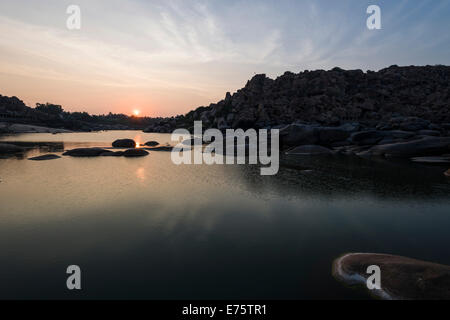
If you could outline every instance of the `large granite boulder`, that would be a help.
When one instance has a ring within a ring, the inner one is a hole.
[[[283,148],[296,146],[303,145],[312,145],[318,143],[319,140],[317,132],[317,127],[315,126],[300,124],[292,124],[285,127],[280,130],[280,142]]]
[[[349,127],[341,128],[343,127],[319,127],[317,128],[316,128],[318,135],[318,140],[321,145],[329,145],[335,142],[341,141],[345,141],[350,135]]]
[[[113,147],[118,148],[134,148],[136,147],[136,143],[134,140],[130,139],[121,139],[114,141],[112,144]]]
[[[366,131],[356,132],[351,135],[350,140],[353,144],[361,146],[366,145],[374,145],[381,141],[385,136],[384,131],[370,130]]]
[[[429,128],[430,122],[430,121],[416,117],[409,117],[404,119],[403,120],[399,125],[399,129],[406,131],[414,131],[425,130]]]

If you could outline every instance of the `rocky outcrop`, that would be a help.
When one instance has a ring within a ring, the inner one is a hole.
[[[311,155],[329,149],[334,153],[349,155],[411,158],[424,157],[441,157],[450,152],[448,148],[448,138],[450,134],[450,67],[444,66],[404,67],[392,66],[377,72],[339,69],[307,71],[296,74],[288,72],[274,80],[268,78],[263,74],[254,76],[244,87],[233,94],[227,93],[225,99],[211,105],[194,110],[183,116],[158,120],[153,128],[148,128],[148,132],[170,132],[179,127],[192,129],[194,121],[201,120],[204,128],[229,129],[268,128],[280,130],[280,146],[283,151],[298,152]],[[431,164],[438,159],[421,159],[413,160]]]
[[[201,107],[185,115],[173,118],[161,119],[145,131],[152,132],[169,132],[178,127],[191,128],[194,120],[202,120],[205,128],[211,127],[220,129],[233,128],[263,128],[300,122],[325,126],[335,126],[356,121],[367,127],[383,131],[388,130],[418,131],[423,130],[449,130],[450,116],[450,67],[444,66],[404,67],[392,66],[376,72],[335,68],[331,70],[304,71],[297,74],[288,72],[276,79],[271,79],[262,74],[254,76],[244,87],[233,94],[227,93],[224,99],[207,107]]]
[[[114,141],[112,144],[113,147],[118,148],[134,148],[136,147],[136,143],[134,140],[130,139],[121,139]]]
[[[383,299],[427,300],[435,299],[444,300],[450,299],[450,266],[413,259],[399,256],[385,254],[363,253],[350,253],[340,257],[333,262],[332,273],[334,277],[348,285],[361,285],[367,289],[366,282],[368,277],[367,268],[372,265],[380,267],[381,289],[370,290],[370,293]]]

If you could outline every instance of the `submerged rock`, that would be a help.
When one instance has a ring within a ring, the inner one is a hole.
[[[170,152],[175,148],[171,146],[158,146],[160,147],[145,148],[145,150],[153,151]]]
[[[291,155],[329,155],[333,154],[333,151],[327,148],[317,145],[303,145],[305,146],[300,146],[292,149],[286,152],[286,154]]]
[[[159,144],[159,142],[155,141],[149,141],[145,143],[146,146],[155,147],[153,146],[158,146]]]
[[[113,147],[118,148],[134,148],[136,147],[136,143],[134,140],[130,139],[121,139],[114,141],[112,144]]]
[[[51,160],[62,158],[60,156],[52,154],[46,154],[48,155],[44,155],[30,158],[28,160],[38,161]]]
[[[150,153],[143,149],[130,149],[125,151],[124,150],[123,156],[128,157],[139,157],[146,156]]]
[[[360,284],[366,287],[367,278],[371,275],[367,273],[367,268],[372,265],[380,266],[381,289],[370,290],[370,293],[383,299],[429,300],[430,299],[450,299],[450,266],[413,259],[399,256],[385,254],[363,253],[349,253],[333,261],[332,273],[335,278],[349,285],[356,285]]]
[[[111,151],[100,148],[79,148],[75,149],[69,150],[62,154],[65,156],[80,157],[92,157],[103,156],[107,153],[114,153]]]

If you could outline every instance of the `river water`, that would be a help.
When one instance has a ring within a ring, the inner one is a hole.
[[[141,158],[106,157],[90,158],[64,158],[38,162],[26,160],[32,156],[51,152],[60,155],[64,150],[84,146],[108,147],[117,138],[131,138],[141,143],[154,139],[163,144],[170,141],[170,134],[148,134],[136,131],[113,131],[96,133],[30,134],[3,136],[0,140],[55,143],[31,150],[25,156],[0,159],[0,299],[22,298],[155,299],[363,299],[369,297],[363,292],[346,288],[331,277],[331,262],[345,252],[371,252],[396,254],[450,265],[450,180],[442,174],[448,167],[419,165],[403,161],[366,160],[353,157],[307,157],[283,158],[279,173],[274,176],[261,176],[258,165],[173,165],[169,152],[150,152],[149,156]],[[66,287],[66,267],[77,264],[82,270],[82,291],[69,291]]]

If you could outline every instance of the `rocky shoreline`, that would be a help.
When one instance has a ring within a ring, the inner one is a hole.
[[[193,128],[193,121],[202,121],[205,129],[216,128],[223,130],[230,128],[280,128],[290,124],[297,123],[334,127],[353,122],[359,123],[363,129],[373,129],[382,131],[399,129],[409,131],[427,130],[438,131],[450,129],[450,66],[412,66],[406,67],[392,66],[376,72],[370,71],[334,69],[326,71],[324,70],[306,71],[298,73],[287,72],[276,79],[270,79],[264,74],[255,75],[244,87],[233,94],[227,93],[224,99],[216,103],[200,107],[182,116],[160,119],[146,128],[144,132],[156,132],[169,133],[178,128]],[[420,118],[421,122],[415,121],[418,127],[405,122],[403,118]]]
[[[145,119],[151,123],[143,132],[169,133],[178,128],[193,129],[194,121],[202,121],[203,129],[214,128],[224,131],[228,129],[279,129],[281,152],[293,155],[309,156],[318,155],[343,155],[370,158],[401,158],[428,164],[450,164],[450,67],[446,66],[401,67],[392,66],[376,72],[335,68],[327,71],[323,70],[307,71],[297,73],[287,72],[276,79],[271,79],[262,74],[254,76],[244,87],[233,94],[227,93],[223,100],[176,117]],[[10,125],[0,123],[0,132],[43,132],[60,133],[68,130],[16,124]],[[2,97],[6,104],[23,107],[18,99]],[[60,107],[46,104],[38,106],[44,111],[52,107],[62,111]],[[62,118],[74,115],[63,113]]]
[[[418,118],[402,118],[405,123],[416,125],[417,131],[406,131],[404,126],[394,130],[380,130],[363,128],[357,123],[348,124],[337,127],[325,127],[316,125],[300,124],[296,123],[280,129],[280,144],[282,149],[291,154],[303,146],[303,154],[314,154],[320,149],[321,154],[331,154],[354,155],[362,157],[408,158],[417,161],[421,161],[420,157],[434,157],[435,162],[449,163],[450,149],[450,139],[449,132],[444,129],[438,130],[429,130],[430,125]],[[424,162],[428,161],[424,158]]]
[[[6,134],[10,134],[33,133],[50,133],[54,134],[63,133],[69,133],[74,131],[64,129],[47,127],[34,125],[21,124],[17,123],[12,123],[0,122],[0,133]]]
[[[183,116],[161,119],[144,130],[146,132],[169,133],[180,127],[192,130],[194,121],[202,121],[203,129],[214,128],[224,131],[228,129],[246,129],[251,128],[280,129],[280,149],[287,154],[308,155],[353,155],[367,158],[376,157],[410,159],[415,162],[450,164],[450,67],[444,66],[404,67],[392,66],[376,72],[370,71],[334,69],[327,71],[323,70],[307,71],[296,74],[288,72],[274,80],[263,74],[254,76],[244,87],[233,94],[227,93],[225,99],[205,107],[201,107]]]

